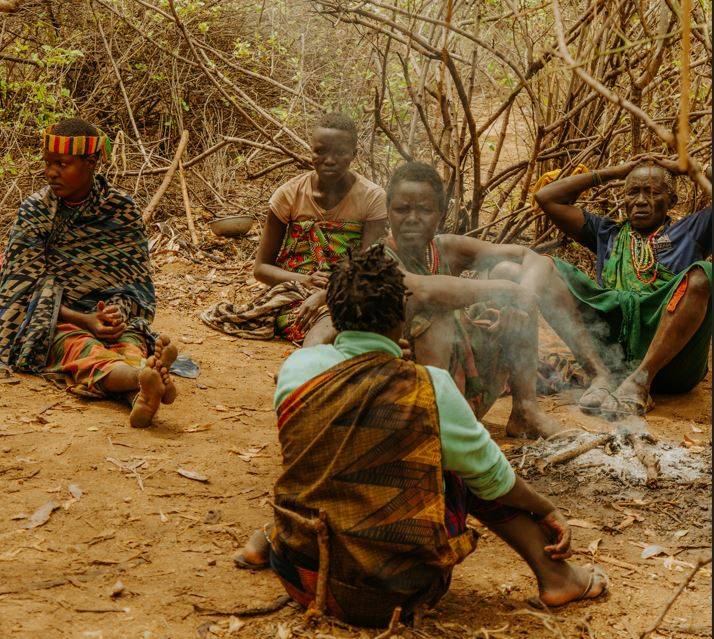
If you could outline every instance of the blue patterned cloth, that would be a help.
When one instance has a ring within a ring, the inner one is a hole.
[[[119,306],[127,327],[144,335],[151,351],[155,337],[149,328],[155,314],[155,293],[151,277],[148,244],[140,212],[129,196],[108,184],[104,177],[97,175],[89,198],[75,207],[70,207],[47,187],[32,195],[22,203],[6,249],[0,273],[0,361],[22,371],[40,372],[46,365],[61,305],[79,312],[93,312],[99,301]]]

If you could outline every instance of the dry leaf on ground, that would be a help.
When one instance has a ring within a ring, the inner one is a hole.
[[[195,424],[183,429],[183,432],[188,433],[192,433],[203,432],[211,429],[213,423],[205,423],[203,424]]]
[[[237,455],[242,461],[249,462],[255,457],[262,456],[258,454],[268,445],[254,445],[244,450],[239,451],[235,449],[230,449],[230,453],[231,452]]]
[[[659,545],[654,544],[648,546],[642,551],[641,556],[642,559],[646,559],[660,555],[664,553],[665,549]]]
[[[25,528],[30,529],[38,527],[46,523],[49,519],[53,511],[60,507],[55,501],[50,500],[39,508],[31,515],[29,520],[25,527]]]
[[[569,519],[568,524],[573,527],[589,529],[596,529],[598,530],[602,527],[598,525],[586,520],[578,519]]]
[[[208,477],[202,474],[192,470],[180,468],[177,470],[178,474],[186,478],[201,482],[207,482],[209,481]]]

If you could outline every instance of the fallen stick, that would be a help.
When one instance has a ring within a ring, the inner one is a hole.
[[[193,607],[196,612],[209,615],[228,616],[257,616],[269,614],[280,610],[290,602],[291,596],[284,595],[279,597],[273,602],[267,605],[231,610],[209,608],[194,603]]]
[[[571,460],[593,449],[603,445],[610,441],[615,436],[611,433],[605,433],[588,442],[569,450],[555,454],[543,459],[537,461],[536,466],[542,474],[548,467]]]
[[[393,612],[388,626],[386,630],[375,637],[375,639],[388,639],[394,636],[398,633],[398,629],[399,623],[401,617],[402,609],[401,607],[396,607]]]
[[[710,555],[707,557],[700,557],[694,567],[670,598],[653,624],[648,628],[640,633],[639,639],[645,639],[657,629],[676,600],[679,596],[689,584],[698,571],[704,566],[712,562],[712,556]]]
[[[185,176],[183,164],[179,158],[178,165],[179,175],[182,194],[187,221],[187,223],[193,246],[197,247],[199,242],[194,222]]]
[[[143,218],[144,223],[148,224],[151,220],[155,209],[166,191],[177,168],[180,160],[187,145],[189,136],[189,132],[184,129],[175,154],[171,164],[166,173],[161,184],[144,211]]]

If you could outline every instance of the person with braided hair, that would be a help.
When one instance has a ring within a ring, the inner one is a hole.
[[[329,569],[326,604],[329,613],[349,623],[366,626],[385,626],[396,607],[402,607],[402,620],[409,621],[418,606],[433,607],[448,590],[453,568],[476,548],[477,534],[466,526],[466,516],[472,514],[508,543],[527,563],[536,575],[541,601],[551,607],[600,596],[607,588],[607,577],[600,567],[570,565],[570,533],[567,522],[555,505],[518,477],[483,425],[476,418],[447,371],[404,359],[398,343],[404,328],[407,282],[397,262],[386,256],[379,244],[337,263],[328,282],[326,300],[337,336],[333,344],[301,348],[287,359],[279,372],[275,397],[283,468],[274,488],[275,520],[271,530],[255,532],[240,554],[242,568],[272,567],[292,599],[307,607],[315,599],[318,565],[318,548],[315,533],[303,520],[323,513],[329,536]]]
[[[707,259],[712,253],[712,206],[675,221],[670,214],[677,201],[675,175],[681,172],[675,162],[659,157],[652,157],[557,180],[535,193],[536,201],[554,224],[568,236],[594,253],[596,257],[596,282],[567,262],[555,259],[549,285],[560,290],[559,303],[566,305],[576,303],[589,325],[602,327],[599,346],[620,383],[591,389],[580,401],[581,405],[610,419],[643,414],[655,406],[650,391],[671,394],[688,392],[706,376],[711,339],[710,308],[712,265]],[[623,196],[624,216],[619,220],[595,215],[574,204],[583,191],[622,178],[624,182]]]

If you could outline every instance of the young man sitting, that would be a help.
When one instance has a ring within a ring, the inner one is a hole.
[[[596,282],[567,262],[556,260],[548,285],[560,292],[554,304],[565,305],[578,304],[590,324],[602,334],[601,348],[611,359],[611,366],[622,380],[617,388],[606,385],[592,392],[580,402],[610,418],[644,414],[654,406],[650,391],[670,394],[688,392],[706,376],[711,335],[709,302],[711,294],[712,264],[706,260],[711,254],[712,232],[712,207],[675,221],[668,215],[678,200],[672,170],[677,171],[676,163],[658,159],[660,164],[633,162],[555,181],[539,191],[535,199],[549,218],[568,236],[596,254]],[[583,191],[615,179],[624,179],[624,219],[617,220],[592,214],[574,204]]]
[[[173,403],[177,392],[168,374],[178,351],[166,336],[157,337],[150,329],[155,309],[155,295],[151,278],[148,245],[140,212],[129,196],[108,184],[103,176],[94,174],[100,154],[105,154],[110,142],[102,132],[82,119],[66,119],[49,128],[42,138],[47,186],[22,202],[5,253],[0,274],[0,361],[23,372],[59,374],[65,378],[73,392],[98,397],[124,397],[134,402],[129,421],[135,428],[148,426],[161,403]]]
[[[275,335],[306,346],[330,342],[335,336],[325,304],[325,289],[330,266],[344,256],[349,248],[369,246],[384,234],[387,216],[384,190],[349,168],[357,153],[357,132],[354,122],[344,114],[334,113],[321,117],[313,130],[311,145],[314,170],[297,176],[278,188],[272,196],[254,266],[255,278],[272,288],[257,299],[238,307],[220,302],[201,316],[208,324],[227,333],[249,338],[272,339]]]
[[[570,565],[570,533],[563,515],[545,498],[516,476],[505,457],[471,410],[446,370],[406,362],[397,343],[404,329],[406,285],[397,263],[384,255],[380,245],[337,265],[329,280],[326,300],[337,335],[334,344],[300,349],[287,358],[279,374],[275,400],[283,461],[282,472],[275,485],[276,522],[268,540],[262,530],[253,535],[241,554],[247,567],[270,563],[288,592],[298,602],[307,606],[315,597],[318,550],[315,534],[291,513],[310,518],[323,510],[329,531],[328,612],[350,624],[384,626],[397,606],[402,607],[404,619],[409,619],[418,605],[433,606],[448,591],[452,569],[475,549],[477,535],[465,525],[467,514],[475,516],[516,550],[535,573],[542,601],[550,607],[599,596],[607,587],[607,577],[599,567]]]

